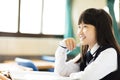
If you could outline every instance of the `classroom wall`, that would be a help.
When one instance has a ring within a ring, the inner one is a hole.
[[[0,55],[53,55],[57,47],[58,43],[61,39],[47,38],[31,38],[15,37],[0,37]]]

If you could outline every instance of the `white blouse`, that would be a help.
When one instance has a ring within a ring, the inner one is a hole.
[[[98,80],[104,77],[108,74],[116,70],[117,68],[117,53],[115,49],[113,48],[109,48],[101,52],[99,56],[95,59],[96,60],[92,62],[88,65],[87,66],[84,70],[85,71],[80,71],[79,64],[80,63],[75,63],[75,61],[76,61],[80,58],[80,54],[73,59],[69,61],[66,61],[67,59],[66,49],[63,48],[59,46],[56,51],[55,54],[55,73],[56,73],[63,76],[70,76],[71,79],[87,80]],[[93,54],[99,47],[100,46],[96,43],[91,50],[91,54]],[[61,41],[60,45],[64,46],[66,45],[62,42]]]

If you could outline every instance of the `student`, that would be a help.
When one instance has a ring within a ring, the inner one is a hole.
[[[118,74],[120,74],[120,70],[118,66],[118,61],[120,66],[120,59],[118,58],[119,56],[120,50],[118,44],[115,39],[113,34],[112,25],[112,20],[109,14],[107,13],[102,9],[88,8],[90,9],[85,10],[81,15],[78,22],[78,31],[77,33],[80,40],[81,51],[80,54],[73,59],[68,61],[66,61],[67,59],[67,53],[66,55],[67,50],[72,50],[76,47],[76,43],[74,39],[72,38],[65,39],[60,42],[58,47],[55,53],[55,73],[56,73],[63,76],[69,76],[73,79],[82,80],[120,80],[120,78]],[[88,61],[89,56],[87,55],[91,55],[91,57],[92,57],[90,61]],[[86,53],[89,52],[90,50],[90,53]]]

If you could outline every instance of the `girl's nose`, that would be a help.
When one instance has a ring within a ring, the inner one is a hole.
[[[77,32],[78,37],[79,35],[83,34],[83,29],[78,29]]]

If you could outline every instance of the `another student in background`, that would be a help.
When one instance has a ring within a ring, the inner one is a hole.
[[[81,48],[81,53],[73,59],[69,61],[66,61],[67,57],[66,51],[68,50],[72,50],[76,47],[76,43],[74,39],[72,38],[65,39],[59,43],[59,46],[56,51],[55,56],[55,72],[60,75],[65,76],[69,76],[73,79],[88,80],[120,80],[120,75],[119,77],[120,71],[120,52],[120,48],[117,43],[114,37],[112,27],[112,20],[109,14],[107,13],[102,9],[88,8],[90,9],[85,10],[81,15],[78,22],[78,36],[80,40]]]

